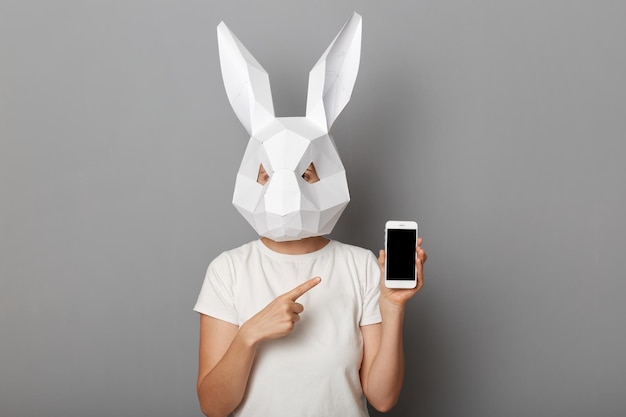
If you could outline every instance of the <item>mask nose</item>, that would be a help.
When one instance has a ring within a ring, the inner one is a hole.
[[[299,211],[301,202],[301,194],[296,176],[294,172],[286,169],[282,169],[274,172],[271,178],[264,198],[265,202],[265,207],[267,211],[276,215],[283,216]]]

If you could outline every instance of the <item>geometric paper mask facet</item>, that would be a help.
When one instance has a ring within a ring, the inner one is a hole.
[[[330,233],[350,200],[345,171],[330,133],[332,125],[350,99],[358,71],[360,57],[362,22],[361,16],[354,13],[310,72],[305,117],[275,117],[268,74],[222,21],[217,28],[221,70],[227,95],[235,114],[251,136],[236,178],[233,204],[259,235],[278,241],[296,240]],[[320,180],[314,183],[308,182],[301,176],[312,163]],[[266,184],[256,182],[261,164],[270,176]]]

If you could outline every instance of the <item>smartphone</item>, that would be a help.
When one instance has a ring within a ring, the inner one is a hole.
[[[387,221],[385,225],[385,286],[389,288],[415,288],[417,284],[416,255],[416,250],[418,234],[418,226],[416,222],[412,221]]]

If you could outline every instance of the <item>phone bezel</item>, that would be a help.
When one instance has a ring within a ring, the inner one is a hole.
[[[417,266],[415,269],[415,276],[413,280],[387,280],[387,257],[385,257],[385,262],[383,274],[385,287],[396,289],[414,289],[417,285]],[[388,231],[391,229],[395,229],[416,230],[416,244],[417,246],[418,232],[418,224],[414,221],[402,221],[390,220],[385,223],[385,254],[387,254],[387,245]]]

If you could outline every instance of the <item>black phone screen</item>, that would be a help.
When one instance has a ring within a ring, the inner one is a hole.
[[[415,280],[416,232],[414,229],[388,229],[387,234],[386,269],[386,276],[388,280]]]

